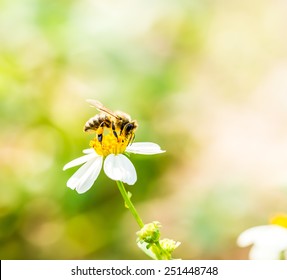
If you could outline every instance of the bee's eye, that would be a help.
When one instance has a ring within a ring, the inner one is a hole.
[[[134,128],[134,125],[132,123],[128,123],[125,127],[126,131],[129,132]]]

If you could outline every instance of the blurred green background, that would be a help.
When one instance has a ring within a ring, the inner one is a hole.
[[[146,223],[157,220],[162,223],[162,236],[181,241],[182,245],[174,253],[174,258],[191,259],[247,259],[249,250],[236,247],[236,239],[240,232],[249,227],[268,223],[269,217],[278,212],[287,212],[287,40],[286,1],[163,0],[65,0],[59,1],[37,0],[0,0],[0,183],[0,259],[147,259],[135,243],[138,228],[130,213],[126,210],[116,184],[102,173],[92,188],[84,194],[80,195],[66,187],[66,182],[77,168],[62,171],[63,165],[82,154],[82,149],[87,148],[91,136],[83,132],[83,124],[97,112],[84,101],[88,98],[97,99],[113,110],[119,109],[128,113],[140,123],[135,140],[157,142],[167,153],[148,157],[134,154],[131,158],[138,172],[138,182],[127,189],[133,193],[133,202]]]

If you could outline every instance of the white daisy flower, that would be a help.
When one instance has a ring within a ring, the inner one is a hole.
[[[269,225],[257,226],[246,230],[240,234],[237,240],[237,244],[242,247],[253,245],[249,253],[249,258],[256,260],[270,260],[287,259],[287,215],[278,215],[271,220],[272,224]]]
[[[64,166],[63,170],[83,164],[72,176],[67,182],[67,186],[72,189],[74,189],[79,193],[84,193],[90,189],[97,178],[103,165],[104,171],[109,178],[117,181],[121,181],[130,185],[134,185],[137,179],[137,174],[134,166],[132,163],[123,153],[129,153],[149,155],[158,154],[166,151],[161,150],[160,146],[154,143],[148,142],[141,142],[133,143],[129,146],[125,145],[115,139],[117,138],[110,134],[105,136],[102,143],[98,142],[97,138],[91,141],[91,145],[93,148],[83,150],[84,156],[75,159]],[[119,153],[114,153],[115,150]]]

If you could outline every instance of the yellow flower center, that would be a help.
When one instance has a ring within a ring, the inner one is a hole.
[[[278,214],[270,219],[270,223],[273,224],[281,226],[287,228],[287,214]]]
[[[101,143],[98,139],[98,136],[94,138],[94,139],[90,141],[90,146],[95,150],[98,155],[101,155],[105,157],[110,154],[123,154],[126,149],[126,148],[130,142],[131,137],[126,137],[122,135],[118,135],[118,137],[117,137],[113,134],[112,130],[107,134],[103,135]]]

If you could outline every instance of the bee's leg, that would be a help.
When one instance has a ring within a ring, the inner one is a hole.
[[[135,134],[133,133],[130,138],[129,143],[129,144],[133,142],[135,138]]]
[[[132,133],[128,135],[127,134],[126,139],[128,143],[127,145],[129,145],[133,142],[135,138],[135,134],[133,133]]]
[[[105,123],[106,122],[102,122],[97,130],[97,137],[99,142],[102,143],[103,138],[103,134]]]
[[[118,137],[117,133],[115,129],[116,129],[115,126],[114,122],[112,122],[112,131],[114,136],[118,139]]]

